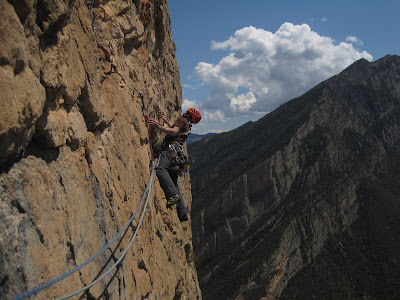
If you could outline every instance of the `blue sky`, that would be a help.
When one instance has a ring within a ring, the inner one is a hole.
[[[349,0],[323,1],[307,0],[265,1],[209,0],[198,1],[188,0],[168,0],[171,19],[172,37],[176,45],[176,54],[179,66],[183,93],[183,108],[196,107],[201,109],[203,120],[193,128],[193,133],[221,132],[233,129],[249,121],[255,121],[285,102],[299,96],[320,82],[338,73],[355,61],[361,58],[374,61],[388,54],[399,55],[400,43],[400,0]]]

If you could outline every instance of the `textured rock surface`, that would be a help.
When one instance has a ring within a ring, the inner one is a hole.
[[[372,64],[362,59],[338,75],[322,83],[303,96],[286,104],[256,123],[249,123],[234,131],[189,146],[193,169],[209,174],[208,178],[192,173],[194,195],[200,202],[194,204],[194,217],[193,221],[195,253],[200,257],[199,266],[200,277],[204,298],[211,299],[216,296],[255,299],[262,297],[273,299],[279,297],[291,279],[305,266],[315,259],[328,239],[347,230],[357,218],[361,199],[358,190],[363,179],[374,177],[377,169],[384,170],[388,160],[388,153],[400,144],[400,59],[396,56],[388,56]],[[241,175],[230,177],[230,182],[220,179],[223,173],[227,177],[229,173]],[[206,193],[207,188],[212,196]]]
[[[0,164],[0,298],[9,298],[50,280],[79,265],[106,245],[124,226],[138,205],[150,174],[149,138],[143,119],[138,93],[142,92],[153,116],[162,111],[171,119],[178,116],[182,99],[178,68],[170,28],[168,5],[166,1],[158,0],[115,1],[57,0],[28,1],[0,0],[0,35],[3,45],[0,50]],[[162,191],[155,177],[148,208],[137,236],[121,266],[91,288],[85,298],[102,297],[106,299],[159,299],[202,298],[192,257],[191,222],[180,224],[175,211],[166,210]],[[126,247],[138,221],[137,217],[121,242],[115,244],[93,262],[61,282],[37,294],[37,299],[50,299],[67,294],[88,284],[117,260]],[[185,176],[180,183],[189,208],[191,204],[189,177]],[[153,133],[153,141],[160,137]]]

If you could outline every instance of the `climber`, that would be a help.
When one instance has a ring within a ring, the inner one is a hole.
[[[201,118],[201,114],[199,110],[195,108],[189,108],[186,112],[179,116],[175,122],[171,125],[163,113],[162,118],[167,127],[160,125],[156,119],[149,119],[149,125],[167,134],[163,142],[162,151],[156,173],[167,200],[167,208],[171,208],[174,204],[177,204],[177,210],[179,219],[181,222],[189,220],[186,206],[184,202],[183,197],[178,186],[178,178],[180,170],[186,166],[187,168],[187,159],[183,152],[183,145],[190,133],[191,129],[191,123],[197,124]]]

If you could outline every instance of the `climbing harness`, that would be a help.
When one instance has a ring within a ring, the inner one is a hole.
[[[154,160],[154,156],[152,146],[151,138],[151,134],[149,124],[149,109],[144,103],[144,95],[140,93],[139,94],[140,99],[141,97],[142,105],[142,112],[145,122],[148,132],[149,141],[150,155],[152,161]],[[132,96],[134,96],[134,92],[132,92]]]
[[[95,284],[101,280],[107,275],[116,267],[121,263],[127,252],[132,245],[133,241],[136,236],[142,222],[147,206],[151,191],[153,180],[154,171],[158,164],[161,156],[159,156],[157,164],[153,165],[148,182],[146,188],[138,205],[135,211],[127,223],[122,229],[114,238],[111,242],[110,242],[98,252],[91,257],[89,259],[73,269],[52,280],[34,288],[20,295],[14,297],[10,300],[17,300],[32,296],[40,291],[45,289],[62,280],[74,273],[91,262],[96,258],[106,251],[112,244],[116,242],[121,235],[128,229],[140,208],[147,194],[147,195],[139,221],[135,231],[127,247],[118,260],[114,265],[101,276],[97,279],[91,283],[80,289],[70,294],[63,296],[57,299],[67,299],[88,289]]]
[[[188,171],[189,167],[188,159],[184,152],[183,147],[182,145],[177,142],[170,142],[168,146],[168,148],[170,155],[171,163],[170,170],[173,171],[178,171],[181,177],[184,173]]]

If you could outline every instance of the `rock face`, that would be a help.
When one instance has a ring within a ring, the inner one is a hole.
[[[383,182],[383,174],[389,174],[388,165],[398,165],[398,149],[400,142],[400,57],[388,56],[376,62],[358,61],[340,74],[322,83],[302,96],[287,103],[257,122],[247,124],[235,130],[190,145],[189,150],[192,166],[193,195],[196,200],[193,204],[193,231],[195,252],[198,259],[199,280],[205,299],[227,298],[248,299],[274,299],[280,297],[291,280],[306,266],[317,259],[318,255],[328,242],[345,233],[351,235],[352,225],[360,218],[360,206],[367,205],[365,189],[371,190],[372,182]],[[390,205],[397,214],[387,228],[398,228],[400,217],[398,210],[400,199],[400,192]],[[354,282],[347,294],[335,294],[340,298],[358,297],[362,290]],[[290,299],[299,295],[312,297],[305,293],[305,285],[291,290]],[[392,184],[386,186],[388,194],[400,181],[397,168]],[[318,273],[309,273],[310,278],[318,279]],[[397,254],[391,259],[397,263],[400,258]],[[386,280],[372,276],[377,282]],[[363,220],[363,230],[369,231]],[[374,290],[364,296],[374,296]],[[394,296],[386,290],[386,296]]]
[[[142,104],[138,94],[142,93],[152,117],[158,117],[162,111],[171,119],[178,117],[182,99],[179,72],[170,30],[170,22],[167,1],[159,0],[110,1],[64,0],[44,0],[34,1],[0,0],[0,36],[3,43],[0,52],[0,219],[0,298],[10,298],[48,281],[72,269],[85,261],[111,241],[127,222],[138,205],[150,175],[149,139],[142,112]],[[164,195],[155,177],[147,210],[137,236],[122,263],[101,281],[89,289],[83,298],[128,299],[159,299],[202,298],[193,261],[190,222],[180,224],[175,211],[166,210]],[[36,295],[37,299],[49,299],[65,295],[87,285],[114,264],[127,246],[140,218],[136,217],[126,233],[102,255],[76,273]],[[189,209],[192,203],[188,174],[180,183]],[[155,147],[161,137],[154,132],[152,138]]]

